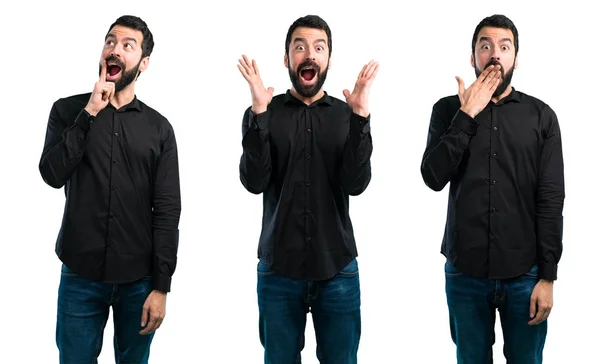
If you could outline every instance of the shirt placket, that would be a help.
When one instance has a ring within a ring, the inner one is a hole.
[[[498,226],[496,216],[497,209],[495,208],[498,187],[497,182],[497,154],[496,149],[499,144],[497,141],[499,128],[498,123],[497,110],[497,106],[492,106],[490,112],[490,138],[489,161],[489,203],[488,210],[489,232],[489,241],[490,241],[488,254],[490,255],[488,259],[489,265],[489,274],[495,276],[495,260],[491,255],[497,250],[498,234]]]
[[[111,159],[109,175],[109,189],[108,220],[108,228],[107,245],[112,247],[116,242],[115,229],[112,228],[115,222],[116,217],[114,205],[116,205],[115,201],[117,197],[118,187],[119,187],[115,176],[117,175],[116,170],[120,162],[119,155],[118,157],[119,145],[121,136],[119,132],[120,128],[120,123],[116,112],[114,112],[112,116],[111,141],[111,148],[110,159]]]
[[[313,191],[311,169],[312,157],[312,149],[314,133],[312,122],[311,113],[309,108],[305,108],[304,115],[305,132],[304,161],[305,203],[304,209],[305,235],[305,252],[311,247],[313,238],[311,233],[310,214],[312,213],[311,209],[312,189]]]

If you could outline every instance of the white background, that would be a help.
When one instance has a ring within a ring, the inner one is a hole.
[[[262,363],[256,296],[256,250],[261,225],[262,197],[246,192],[239,181],[238,166],[241,150],[241,119],[250,102],[249,88],[235,66],[242,52],[257,60],[266,85],[283,94],[291,85],[283,61],[285,35],[290,24],[300,16],[317,13],[329,23],[333,33],[333,64],[324,87],[331,95],[343,99],[342,89],[351,88],[362,66],[373,58],[382,64],[371,94],[372,132],[374,143],[372,183],[364,194],[351,200],[351,210],[360,256],[363,328],[358,360],[363,363],[455,363],[455,348],[450,336],[444,287],[443,258],[439,252],[446,212],[447,188],[438,194],[425,187],[419,171],[432,105],[441,97],[456,93],[456,74],[469,84],[476,78],[469,62],[472,33],[480,19],[501,12],[513,19],[520,33],[520,63],[512,81],[515,88],[547,102],[557,113],[562,130],[567,191],[564,212],[564,251],[555,288],[555,307],[550,318],[544,363],[594,363],[598,339],[597,289],[599,178],[596,145],[600,131],[597,109],[598,81],[598,34],[591,6],[573,0],[556,5],[546,2],[410,2],[410,6],[376,1],[312,2],[218,1],[205,5],[172,1],[164,2],[137,1],[101,2],[23,2],[1,11],[0,24],[2,38],[0,99],[2,114],[1,172],[2,214],[1,222],[2,333],[0,363],[56,363],[58,354],[55,343],[56,301],[61,266],[53,251],[63,212],[64,192],[46,186],[37,172],[50,108],[58,98],[90,91],[97,78],[100,52],[109,25],[120,15],[135,14],[147,22],[157,42],[148,69],[136,86],[138,97],[167,117],[174,126],[179,147],[183,205],[181,219],[179,261],[168,300],[166,319],[152,345],[150,363]],[[308,319],[303,363],[316,363],[313,323]],[[113,363],[112,320],[107,325],[100,363]],[[502,335],[498,324],[494,360],[502,364]]]

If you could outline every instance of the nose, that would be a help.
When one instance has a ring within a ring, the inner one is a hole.
[[[307,52],[307,60],[315,61],[316,58],[315,55],[316,54],[314,50],[310,48],[309,48]]]

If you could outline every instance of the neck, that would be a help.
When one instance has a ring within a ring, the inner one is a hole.
[[[293,87],[290,90],[291,94],[307,105],[310,105],[324,96],[324,90],[320,89],[314,96],[310,97],[305,97],[301,96]]]
[[[505,91],[500,95],[496,97],[492,97],[491,101],[495,103],[496,103],[507,96],[512,92],[512,88],[511,84],[509,84]]]
[[[117,110],[126,105],[132,102],[135,96],[134,83],[133,81],[132,83],[122,90],[114,94],[110,101],[111,103]]]

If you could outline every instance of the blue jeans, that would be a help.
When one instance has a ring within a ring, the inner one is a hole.
[[[547,320],[536,326],[527,325],[531,319],[529,315],[530,299],[533,289],[539,280],[538,275],[538,265],[534,266],[530,271],[519,277],[513,279],[497,280],[473,277],[459,272],[454,266],[446,261],[445,268],[447,304],[449,308],[451,335],[457,349],[457,356],[458,364],[486,364],[493,363],[492,346],[495,341],[494,328],[497,308],[500,314],[504,343],[504,355],[507,360],[507,364],[533,364],[542,363],[542,354],[547,331]]]
[[[60,355],[60,364],[95,364],[102,348],[103,333],[109,314],[109,308],[113,306],[115,362],[119,364],[148,363],[150,345],[154,334],[140,336],[142,309],[146,299],[152,289],[151,277],[147,277],[139,281],[127,284],[112,284],[99,282],[80,277],[63,264],[58,296],[58,308],[56,334],[56,340]]]
[[[316,282],[292,279],[276,274],[264,262],[259,261],[257,269],[258,278],[257,291],[258,295],[260,340],[264,348],[264,363],[269,364],[301,364],[301,352],[304,347],[304,334],[306,323],[306,314],[311,311],[313,320],[317,345],[317,358],[321,364],[347,364],[356,363],[361,330],[359,273],[357,261],[353,260],[333,278],[329,280]]]

